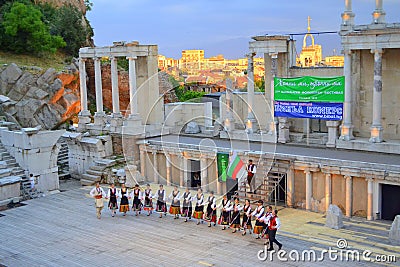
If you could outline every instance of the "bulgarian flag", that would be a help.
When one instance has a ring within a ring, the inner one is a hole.
[[[228,176],[235,180],[238,178],[240,178],[244,175],[245,171],[245,165],[244,163],[237,154],[238,153],[234,152],[231,158],[231,159],[227,172]]]

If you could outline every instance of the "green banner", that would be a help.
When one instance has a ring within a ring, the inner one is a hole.
[[[325,102],[344,103],[344,76],[334,77],[318,77],[304,76],[306,77],[290,78],[284,78],[274,77],[274,100],[281,101],[308,102]]]
[[[229,163],[229,154],[227,153],[217,153],[217,158],[218,176],[218,180],[224,182],[226,182],[227,178],[227,171]]]

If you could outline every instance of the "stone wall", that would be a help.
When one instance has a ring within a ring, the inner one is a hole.
[[[8,121],[14,122],[23,127],[35,127],[40,125],[44,129],[53,129],[69,119],[79,112],[80,108],[79,89],[79,74],[77,70],[76,62],[74,62],[63,72],[58,72],[51,68],[45,71],[38,69],[34,71],[23,70],[13,63],[0,68],[0,114],[5,117]]]

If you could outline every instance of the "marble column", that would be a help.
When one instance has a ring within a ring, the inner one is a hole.
[[[294,170],[292,166],[291,165],[287,173],[287,187],[286,200],[288,207],[293,207],[295,203],[295,197],[294,199],[295,193],[294,178]]]
[[[120,112],[119,94],[118,81],[118,74],[117,63],[117,59],[116,57],[112,57],[110,58],[111,62],[111,72],[112,92],[112,97],[113,113],[113,117],[120,117],[122,116]]]
[[[86,60],[87,59],[81,58],[79,60],[79,67],[80,87],[81,107],[80,115],[83,116],[89,116],[90,114],[89,110],[88,109],[87,92],[86,75],[86,68],[85,64]]]
[[[95,116],[104,116],[103,105],[102,85],[101,66],[101,62],[99,57],[95,57],[94,59],[95,77],[95,83],[96,103],[96,111]]]
[[[255,127],[254,123],[256,122],[255,117],[253,112],[254,102],[254,65],[253,60],[254,54],[252,53],[247,55],[246,54],[248,62],[247,75],[247,98],[248,112],[246,124],[246,132],[250,134],[254,133],[254,127]]]
[[[140,149],[140,171],[142,176],[145,177],[147,176],[145,176],[146,160],[146,154],[144,149]]]
[[[306,175],[306,210],[311,210],[311,204],[313,191],[313,187],[312,174],[311,170],[307,169],[304,171]]]
[[[345,216],[350,217],[352,216],[352,209],[353,191],[353,185],[352,176],[346,175],[344,177],[346,181],[345,199],[346,203],[345,212]]]
[[[341,134],[340,139],[347,141],[354,139],[353,134],[353,128],[351,114],[352,116],[352,94],[351,90],[352,84],[352,59],[350,50],[344,50],[344,65],[345,87],[345,92],[343,108],[344,109],[343,114],[343,119],[341,127]]]
[[[368,178],[366,179],[367,183],[367,220],[373,220],[373,180],[372,178]]]
[[[353,12],[352,11],[352,0],[345,0],[345,10],[343,14],[342,12],[342,25],[345,26],[349,26],[354,25],[354,18],[355,16]]]
[[[373,23],[377,24],[378,23],[385,23],[385,16],[386,14],[383,9],[383,0],[375,0],[375,9],[373,13],[372,12],[373,18]]]
[[[278,74],[278,53],[272,53],[271,55],[270,53],[271,59],[271,83],[270,90],[271,98],[270,102],[271,114],[272,118],[270,123],[269,128],[268,134],[277,134],[277,131],[278,119],[274,117],[274,79]],[[282,121],[282,125],[286,130],[286,122]],[[286,131],[289,131],[288,127]],[[282,138],[281,141],[283,140]]]
[[[157,152],[155,151],[152,152],[153,156],[153,171],[154,179],[154,183],[157,184],[159,183],[158,170]]]
[[[208,183],[209,185],[208,178],[208,169],[207,158],[203,157],[201,157],[200,161],[201,179],[201,186],[205,192],[208,191],[209,188]]]
[[[326,125],[328,129],[328,140],[326,144],[327,147],[332,147],[332,148],[336,147],[336,143],[338,135],[338,131],[339,121],[326,121]]]
[[[184,158],[183,156],[179,156],[180,168],[180,173],[179,171],[180,177],[180,183],[179,181],[180,187],[184,187]]]
[[[130,99],[130,117],[134,117],[138,116],[138,100],[137,93],[136,74],[136,57],[126,57],[129,61],[129,79]]]
[[[326,173],[325,176],[325,212],[327,212],[329,208],[329,206],[332,202],[332,174],[328,173]]]
[[[233,83],[231,79],[229,78],[227,79],[226,80],[226,112],[225,116],[224,125],[226,131],[231,131],[235,129],[234,120],[232,113],[231,99],[233,88]]]
[[[167,186],[170,186],[171,184],[171,167],[170,156],[166,153],[165,152],[166,164],[166,182]]]
[[[215,166],[216,180],[215,179],[216,183],[216,192],[218,195],[222,195],[222,182],[219,181],[218,166],[217,162],[217,158],[215,155],[215,159],[214,162]]]
[[[370,51],[374,54],[374,77],[373,100],[373,119],[371,129],[370,127],[371,133],[370,142],[379,143],[383,141],[383,129],[381,121],[382,119],[382,55],[383,51],[380,49]]]
[[[290,141],[289,132],[288,118],[284,117],[279,117],[278,120],[279,129],[278,142],[281,143],[285,143],[289,141]]]
[[[189,177],[190,179],[190,174],[189,170],[190,172],[189,162],[190,160],[185,157],[183,157],[183,175],[184,173],[183,178],[184,178],[183,181],[183,185],[181,186],[185,186],[186,185],[190,187],[191,185],[187,183],[190,181]]]

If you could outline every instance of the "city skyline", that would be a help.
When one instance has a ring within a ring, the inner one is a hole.
[[[324,1],[324,5],[318,0],[298,1],[283,0],[278,3],[266,3],[250,0],[245,5],[240,0],[229,1],[229,6],[225,0],[213,1],[196,1],[184,2],[174,0],[166,2],[121,0],[111,6],[108,0],[94,0],[93,10],[87,13],[95,32],[95,44],[100,46],[109,45],[114,41],[124,40],[129,41],[136,40],[142,43],[150,43],[159,45],[159,53],[168,57],[179,58],[181,50],[198,49],[203,49],[207,52],[206,57],[222,54],[228,58],[235,58],[242,57],[248,50],[248,43],[254,35],[274,34],[305,33],[307,28],[307,16],[312,17],[311,26],[313,32],[338,31],[342,19],[337,14],[344,12],[344,1],[330,0]],[[353,11],[356,15],[355,20],[357,24],[369,24],[372,19],[372,13],[375,7],[373,2],[364,0],[353,1]],[[339,55],[341,49],[339,36],[330,34],[331,35],[316,35],[316,43],[323,45],[323,52],[324,56],[332,55],[334,48]],[[393,0],[387,0],[384,4],[384,10],[400,10],[400,2]],[[396,21],[395,12],[387,12],[386,21],[391,22]]]

